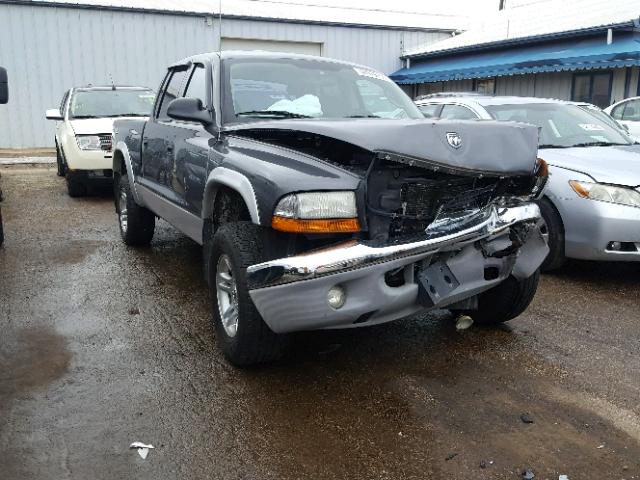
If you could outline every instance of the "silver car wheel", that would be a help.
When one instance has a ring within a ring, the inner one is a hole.
[[[128,223],[127,197],[127,193],[121,189],[119,197],[119,221],[121,230],[123,233],[127,233]]]
[[[541,218],[538,224],[539,229],[542,236],[547,245],[549,245],[550,237],[550,233],[548,225],[544,219],[545,218]]]
[[[218,260],[216,272],[216,289],[218,308],[221,321],[225,331],[230,338],[236,335],[238,327],[238,296],[236,283],[231,266],[230,258],[226,254],[222,254]]]

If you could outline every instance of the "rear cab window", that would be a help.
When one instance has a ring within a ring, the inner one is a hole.
[[[423,105],[418,105],[418,107],[422,113],[423,113],[426,118],[437,118],[440,110],[442,106],[441,104],[421,104]]]
[[[469,120],[477,120],[479,119],[478,115],[469,108],[461,105],[453,104],[445,104],[439,117],[442,119]]]

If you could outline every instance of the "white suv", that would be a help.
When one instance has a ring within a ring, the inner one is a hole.
[[[69,196],[76,197],[85,194],[87,182],[108,182],[112,180],[112,137],[113,123],[117,118],[134,117],[144,118],[149,116],[156,96],[153,91],[144,87],[102,86],[74,87],[65,93],[59,108],[47,110],[46,119],[57,120],[55,140],[58,170],[58,175],[66,177]]]

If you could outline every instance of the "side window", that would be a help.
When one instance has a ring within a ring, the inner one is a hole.
[[[640,121],[640,100],[632,100],[625,103],[624,108],[621,119],[625,121]]]
[[[166,112],[171,101],[179,97],[182,91],[182,88],[188,73],[188,69],[183,69],[179,70],[174,70],[169,78],[162,96],[161,103],[157,116],[158,120],[163,120],[168,119]]]
[[[611,115],[614,119],[621,120],[622,118],[623,112],[628,102],[626,102],[619,105],[612,110]]]
[[[439,104],[425,104],[423,105],[419,105],[418,107],[423,114],[426,118],[436,118],[439,110],[440,106]]]
[[[202,102],[203,106],[207,106],[206,83],[206,71],[203,65],[196,65],[193,71],[190,79],[185,91],[184,98],[199,98]]]
[[[478,116],[474,112],[468,108],[460,105],[455,105],[449,104],[444,106],[441,114],[439,118],[446,119],[469,120],[477,120]]]

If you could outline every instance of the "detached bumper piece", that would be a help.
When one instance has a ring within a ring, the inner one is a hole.
[[[464,303],[467,308],[475,296],[500,283],[510,275],[525,278],[534,273],[549,252],[537,226],[541,214],[536,204],[528,203],[514,207],[502,208],[491,205],[448,232],[442,228],[430,233],[429,228],[420,240],[408,243],[385,245],[354,241],[321,250],[251,266],[247,270],[248,283],[253,302],[269,327],[277,333],[326,328],[345,328],[382,323],[412,315],[422,311]],[[330,289],[332,295],[341,290],[345,297],[340,308],[333,308],[327,300]]]

